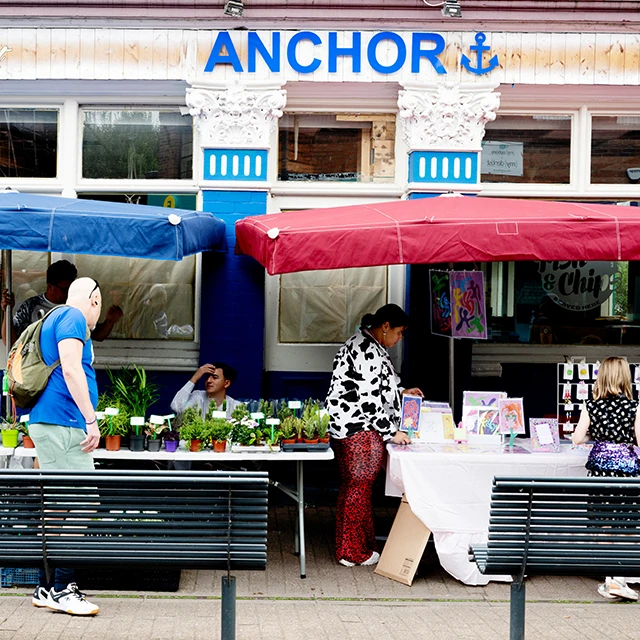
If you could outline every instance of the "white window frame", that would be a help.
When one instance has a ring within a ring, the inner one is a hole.
[[[146,96],[138,102],[118,96],[112,98],[101,95],[59,100],[53,100],[49,97],[30,97],[27,103],[23,98],[7,96],[0,99],[0,106],[15,109],[54,109],[59,110],[57,162],[57,177],[44,179],[0,178],[0,188],[7,186],[26,192],[76,197],[78,192],[86,194],[97,193],[172,193],[196,195],[196,207],[202,210],[202,194],[197,181],[199,169],[196,151],[200,149],[195,126],[193,136],[193,146],[194,154],[192,178],[177,180],[105,180],[83,179],[81,175],[82,137],[82,109],[133,109],[137,110],[171,108],[177,108],[184,104],[184,97],[168,97]],[[200,346],[200,303],[202,284],[202,256],[196,255],[196,262],[194,290],[195,306],[194,341],[164,340],[106,340],[101,343],[94,343],[97,369],[114,368],[135,363],[151,370],[164,371],[191,371],[198,367]],[[58,259],[61,254],[52,254],[52,260]]]

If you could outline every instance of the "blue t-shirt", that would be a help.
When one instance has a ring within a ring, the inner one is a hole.
[[[40,341],[44,362],[49,366],[59,359],[58,342],[71,338],[80,340],[83,344],[82,357],[82,364],[87,380],[90,398],[94,408],[97,406],[98,394],[95,372],[92,366],[93,360],[93,350],[91,338],[86,339],[87,331],[86,319],[78,309],[66,306],[61,306],[50,314],[43,324]],[[63,376],[62,366],[58,366],[53,372],[44,391],[30,412],[30,423],[46,423],[78,428],[86,430],[85,419],[71,396]]]

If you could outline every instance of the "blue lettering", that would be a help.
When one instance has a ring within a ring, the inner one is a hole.
[[[205,67],[204,72],[212,72],[217,64],[231,64],[235,72],[243,72],[243,68],[236,51],[230,36],[229,32],[219,32],[213,46],[208,60]],[[223,47],[227,52],[226,56],[222,54]]]
[[[305,74],[308,73],[312,73],[318,69],[321,63],[320,59],[316,58],[308,65],[303,65],[298,62],[296,52],[296,48],[299,42],[303,40],[308,40],[312,42],[314,46],[321,45],[321,38],[315,33],[307,31],[302,31],[292,36],[287,47],[287,59],[289,64],[294,71]]]
[[[271,72],[280,72],[280,45],[281,33],[273,31],[272,34],[272,40],[271,53],[269,53],[257,32],[248,32],[248,72],[256,72],[256,53],[258,53]]]
[[[421,58],[427,58],[438,74],[446,74],[447,72],[437,56],[444,51],[445,45],[445,39],[440,34],[432,33],[412,33],[412,49],[411,72],[415,74],[420,73],[420,62]],[[435,42],[435,48],[426,50],[421,49],[421,43],[425,41]]]
[[[390,74],[396,72],[401,69],[405,62],[406,58],[406,46],[402,37],[395,33],[391,32],[382,32],[373,36],[370,41],[367,50],[367,56],[370,66],[377,72],[384,74]],[[395,62],[390,65],[381,65],[377,59],[377,45],[384,40],[392,40],[396,45],[398,54]]]
[[[350,56],[352,59],[352,73],[361,73],[361,32],[353,32],[352,46],[342,48],[337,46],[337,32],[330,32],[329,36],[328,55],[329,73],[337,73],[337,60],[338,56]]]

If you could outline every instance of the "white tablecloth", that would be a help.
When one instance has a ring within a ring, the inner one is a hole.
[[[441,565],[458,580],[470,585],[484,585],[493,580],[510,581],[510,576],[486,576],[479,573],[475,564],[468,561],[468,548],[470,544],[487,542],[491,491],[494,476],[562,477],[585,476],[586,450],[563,446],[560,453],[511,453],[490,447],[472,447],[462,450],[455,445],[427,445],[413,444],[406,447],[391,444],[387,446],[389,456],[387,467],[387,495],[398,495],[404,492],[413,512],[431,531]]]

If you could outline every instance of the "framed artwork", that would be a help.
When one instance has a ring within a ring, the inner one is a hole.
[[[523,406],[523,398],[502,398],[499,402],[500,426],[500,433],[507,434],[515,433],[518,434],[525,434],[525,428]]]
[[[420,422],[420,412],[422,400],[421,396],[404,395],[403,397],[401,423],[400,430],[410,433],[418,434]]]
[[[505,392],[490,391],[492,392],[476,391],[463,391],[463,406],[482,407],[490,407],[497,408],[500,399],[508,397]]]
[[[559,435],[559,427],[557,419],[536,418],[531,418],[529,421],[531,438],[531,447],[532,451],[545,452],[556,452],[560,450]]]

